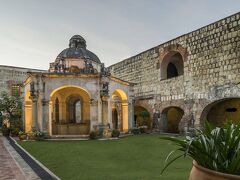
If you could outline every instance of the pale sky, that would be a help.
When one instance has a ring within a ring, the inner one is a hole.
[[[240,0],[83,0],[0,0],[0,64],[14,66],[42,69],[48,69],[49,63],[54,61],[58,54],[64,49],[68,47],[68,42],[72,35],[78,34],[84,37],[87,42],[87,48],[93,52],[108,66],[176,37],[189,32],[233,14],[239,12],[240,8]]]

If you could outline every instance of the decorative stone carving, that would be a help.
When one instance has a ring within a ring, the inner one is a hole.
[[[104,63],[101,63],[101,73],[100,71],[101,76],[110,76],[110,72],[109,72],[108,68],[105,67]]]
[[[103,82],[102,85],[101,96],[109,96],[109,82]]]
[[[240,97],[240,89],[237,85],[233,84],[227,84],[223,86],[215,86],[211,88],[209,94],[208,93],[208,98],[212,101],[217,100],[222,98],[233,97]]]

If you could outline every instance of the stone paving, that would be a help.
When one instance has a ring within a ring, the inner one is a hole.
[[[23,173],[16,163],[14,159],[11,156],[5,147],[3,141],[3,137],[0,137],[0,179],[3,180],[17,179],[22,180],[26,179]]]
[[[9,141],[4,137],[0,136],[0,180],[36,180],[40,179],[34,172],[19,155],[12,147],[9,143]]]

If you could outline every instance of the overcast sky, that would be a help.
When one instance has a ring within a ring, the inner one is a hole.
[[[76,34],[82,35],[87,42],[87,48],[93,52],[108,66],[129,57],[169,40],[240,11],[240,0],[84,0],[30,0],[0,0],[0,64],[41,69],[48,69],[49,63],[55,60],[56,56],[64,49],[68,47],[68,42],[71,37]]]

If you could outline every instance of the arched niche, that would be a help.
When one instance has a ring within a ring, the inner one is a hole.
[[[123,90],[119,89],[115,89],[117,90],[113,91],[111,98],[112,104],[112,124],[114,129],[116,129],[116,128],[121,131],[128,131],[128,99],[126,94]]]
[[[225,98],[227,99],[223,99],[215,101],[207,105],[202,112],[200,120],[202,123],[207,120],[208,121],[213,124],[217,126],[221,126],[228,120],[234,122],[239,122],[240,120],[240,98]]]
[[[172,51],[165,55],[161,63],[161,70],[160,68],[161,74],[161,78],[162,80],[171,78],[183,75],[184,73],[184,63],[182,55],[178,52]]]

